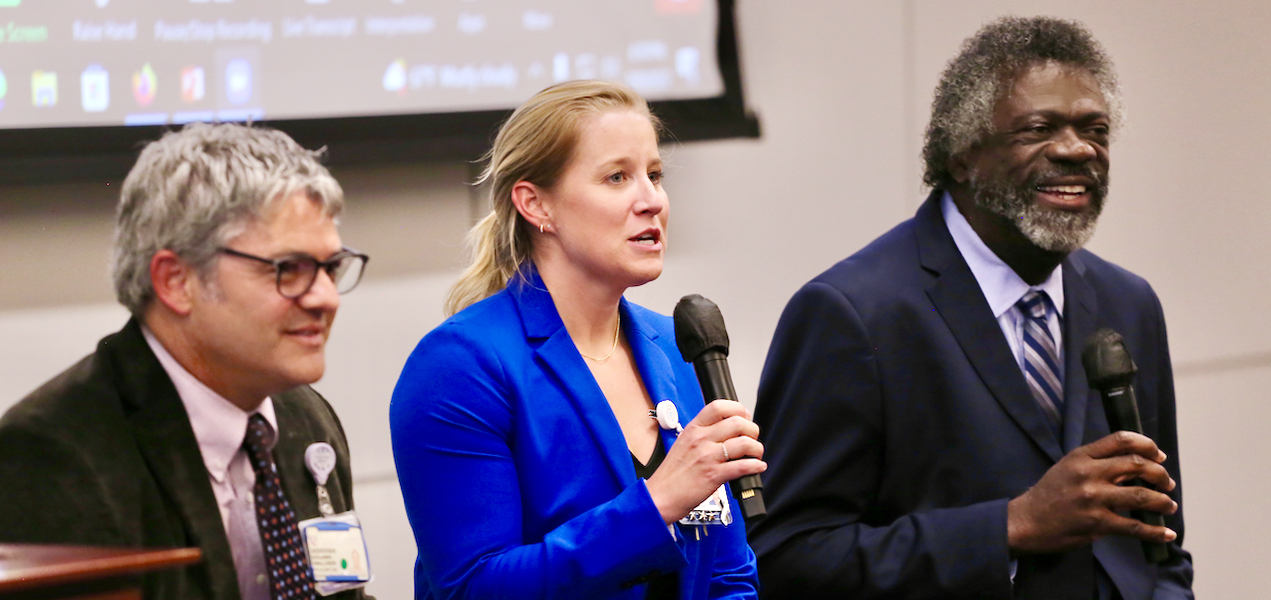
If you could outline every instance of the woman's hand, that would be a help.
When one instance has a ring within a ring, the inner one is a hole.
[[[647,488],[665,523],[669,525],[684,517],[708,497],[722,484],[742,476],[766,471],[767,465],[762,459],[764,448],[758,440],[759,428],[751,419],[750,413],[741,403],[730,400],[717,400],[706,405],[684,429],[661,464],[647,483]]]

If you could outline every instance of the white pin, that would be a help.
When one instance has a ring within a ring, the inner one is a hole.
[[[330,474],[334,469],[336,462],[336,453],[333,447],[327,442],[315,442],[309,446],[305,452],[305,462],[308,469],[313,476],[316,483],[320,486],[325,486]]]
[[[659,426],[663,429],[676,431],[678,433],[682,431],[679,421],[678,412],[675,404],[668,400],[663,400],[656,405],[655,414]]]

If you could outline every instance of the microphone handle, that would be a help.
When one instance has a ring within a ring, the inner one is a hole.
[[[726,355],[714,348],[704,352],[693,362],[706,402],[722,399],[737,400],[737,395],[734,389]],[[765,515],[766,511],[762,491],[763,485],[759,474],[749,474],[729,482],[732,493],[738,499],[745,519],[752,519]]]
[[[1134,387],[1128,383],[1120,386],[1111,387],[1101,390],[1105,414],[1111,431],[1123,430],[1141,434],[1143,433]],[[1169,560],[1169,550],[1165,543],[1143,541],[1143,545],[1145,556],[1149,563],[1159,564]],[[1163,515],[1154,511],[1134,510],[1130,512],[1133,518],[1151,526],[1164,527]],[[1134,479],[1127,482],[1128,485],[1151,488],[1142,479]]]
[[[702,389],[705,401],[710,402],[720,399],[729,399],[736,400],[737,395],[733,386],[731,375],[726,356],[716,350],[707,350],[693,363]]]

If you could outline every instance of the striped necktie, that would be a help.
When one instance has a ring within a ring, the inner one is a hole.
[[[1031,392],[1054,427],[1059,429],[1062,423],[1063,383],[1059,377],[1059,360],[1055,341],[1047,325],[1047,313],[1050,308],[1050,302],[1046,293],[1041,291],[1028,291],[1016,305],[1024,316],[1023,328],[1024,374]]]
[[[296,516],[283,492],[279,475],[269,449],[274,433],[265,418],[258,414],[250,416],[243,447],[256,474],[254,493],[257,522],[269,577],[272,600],[311,600],[314,596],[307,556],[303,547]]]

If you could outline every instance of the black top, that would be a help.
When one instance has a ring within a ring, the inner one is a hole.
[[[646,593],[645,600],[675,600],[679,599],[678,588],[679,578],[677,573],[670,573],[657,576],[649,581]],[[666,451],[659,436],[657,443],[647,465],[643,463],[632,453],[632,459],[637,476],[646,480],[650,478],[666,457]]]
[[[666,457],[666,451],[659,438],[650,457],[647,465],[642,463],[633,453],[631,454],[636,474],[639,477],[646,480],[650,478]]]

